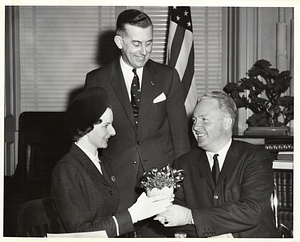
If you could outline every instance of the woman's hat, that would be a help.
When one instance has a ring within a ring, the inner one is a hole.
[[[103,88],[96,87],[85,90],[76,96],[71,102],[65,114],[64,120],[66,128],[73,130],[75,129],[84,130],[98,121],[109,105],[109,98],[107,92]]]

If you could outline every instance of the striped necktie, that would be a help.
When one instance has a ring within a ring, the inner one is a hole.
[[[139,78],[136,72],[136,69],[133,69],[134,76],[132,81],[131,90],[131,102],[133,110],[134,118],[135,118],[135,122],[137,125],[138,113],[139,105],[141,93],[140,90]]]

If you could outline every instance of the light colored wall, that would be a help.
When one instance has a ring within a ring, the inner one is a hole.
[[[291,25],[293,17],[293,8],[282,8],[274,7],[256,8],[247,7],[239,9],[238,26],[238,43],[239,53],[237,53],[238,65],[237,63],[238,68],[236,71],[239,79],[245,77],[247,72],[257,60],[262,59],[268,60],[271,64],[273,68],[277,68],[281,71],[287,70],[291,70],[291,75],[294,76],[293,63],[293,59],[292,37]],[[278,28],[279,22],[285,25],[286,34],[284,38],[283,38],[286,42],[285,58],[286,63],[284,64],[278,62],[277,54],[278,50]],[[247,127],[245,120],[252,115],[251,110],[239,109],[238,112],[237,133],[241,135]],[[291,89],[286,95],[293,95],[293,83]],[[283,66],[286,68],[279,68]],[[293,127],[291,127],[292,131],[293,133]]]
[[[291,21],[293,17],[292,8],[281,8],[274,7],[270,8],[258,8],[258,20],[259,22],[258,29],[261,33],[261,46],[259,56],[261,58],[269,60],[273,67],[278,68],[276,59],[277,37],[277,26],[279,22],[284,22],[286,25],[286,37],[287,51],[286,56],[288,60],[288,64],[287,68],[290,69],[290,53],[291,29]],[[284,17],[279,15],[280,10]],[[283,70],[278,69],[282,72]]]

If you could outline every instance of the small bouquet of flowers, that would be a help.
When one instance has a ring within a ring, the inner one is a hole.
[[[171,168],[169,164],[168,165],[160,169],[156,168],[150,169],[152,170],[144,173],[142,178],[141,179],[141,186],[146,190],[147,196],[151,197],[152,196],[161,194],[165,194],[169,197],[171,198],[173,194],[175,188],[179,187],[180,186],[179,182],[183,181],[184,177],[185,177],[183,171],[184,170],[177,170],[173,168]]]

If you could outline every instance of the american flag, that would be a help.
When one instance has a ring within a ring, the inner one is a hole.
[[[169,11],[170,19],[169,32],[167,50],[167,64],[170,66],[175,67],[178,72],[184,87],[185,97],[185,106],[188,118],[190,118],[192,114],[194,108],[197,102],[197,91],[194,72],[194,49],[193,32],[191,15],[191,11],[190,7],[170,7]]]

